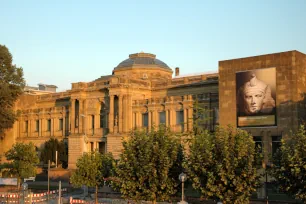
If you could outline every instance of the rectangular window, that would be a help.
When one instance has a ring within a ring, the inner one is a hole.
[[[63,129],[63,119],[61,119],[63,118],[59,119],[59,130],[62,131]]]
[[[51,131],[51,119],[48,119],[47,122],[47,131]]]
[[[281,146],[281,142],[282,136],[272,136],[272,156],[275,155],[275,154],[280,147]]]
[[[159,123],[162,124],[166,124],[166,113],[164,110],[163,112],[159,112]]]
[[[36,126],[35,131],[38,132],[39,132],[39,120],[36,120],[36,124],[35,128]]]
[[[25,132],[28,132],[28,121],[25,121]]]
[[[184,122],[184,114],[183,110],[179,110],[181,111],[176,111],[176,124],[178,125],[182,125]]]
[[[92,153],[94,150],[94,143],[92,142],[90,142],[90,149]]]
[[[92,117],[91,122],[91,128],[94,129],[95,117],[93,114],[92,116],[91,119]]]
[[[142,116],[142,126],[144,127],[148,127],[148,113],[143,113]]]
[[[262,141],[262,137],[260,136],[253,136],[253,139],[255,143],[255,148],[258,152],[262,153],[263,149],[262,151],[263,146]]]

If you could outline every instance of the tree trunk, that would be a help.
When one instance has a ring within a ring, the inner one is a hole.
[[[96,185],[95,194],[95,204],[98,204],[98,185]]]

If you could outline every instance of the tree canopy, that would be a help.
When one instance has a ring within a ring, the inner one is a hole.
[[[44,147],[41,151],[40,160],[47,164],[49,159],[51,162],[55,162],[56,160],[56,151],[58,151],[58,164],[62,164],[63,168],[66,168],[68,165],[68,149],[67,144],[65,144],[64,140],[58,141],[57,139],[51,138],[51,139],[45,142]]]
[[[5,155],[7,159],[10,163],[9,162],[10,171],[12,174],[17,176],[18,180],[18,184],[20,184],[20,179],[31,177],[36,175],[36,166],[39,162],[39,159],[35,150],[35,147],[33,143],[26,144],[22,143],[17,143],[13,145],[13,146],[10,150],[5,153]]]
[[[217,128],[215,133],[209,133],[207,130],[201,131],[192,138],[190,147],[190,151],[184,163],[187,173],[193,184],[194,189],[198,190],[205,199],[215,199],[220,200],[224,203],[247,203],[252,191],[256,190],[258,179],[256,172],[256,158],[255,145],[253,139],[246,131],[230,128],[225,129],[221,128]]]
[[[96,188],[96,203],[97,201],[97,196],[98,186],[99,186],[104,183],[105,178],[107,178],[113,175],[114,169],[114,160],[112,155],[110,154],[101,154],[98,152],[94,152],[90,153],[85,153],[78,159],[76,164],[77,168],[75,172],[74,171],[70,179],[72,184],[77,187],[81,187],[83,185]]]
[[[281,190],[294,196],[298,199],[302,200],[306,203],[306,134],[305,127],[301,126],[297,132],[292,134],[291,136],[283,140],[280,148],[273,158],[273,165],[271,171],[272,175],[276,180],[279,185]]]
[[[132,133],[128,141],[123,141],[123,152],[120,157],[117,167],[117,174],[120,184],[120,191],[125,198],[132,199],[137,201],[142,200],[152,201],[154,203],[157,201],[165,201],[170,200],[170,197],[176,193],[176,189],[179,171],[178,160],[182,160],[182,151],[180,151],[180,139],[173,133],[169,130],[163,127],[162,127],[157,130],[153,130],[149,132],[140,131],[136,131]]]
[[[18,96],[22,93],[25,82],[23,76],[23,70],[15,65],[12,64],[13,58],[11,54],[6,46],[0,45],[0,108],[0,137],[4,137],[3,132],[7,129],[12,127],[16,118],[16,114],[12,109],[16,100],[17,100]]]

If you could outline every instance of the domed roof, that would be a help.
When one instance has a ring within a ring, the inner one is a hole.
[[[118,66],[113,70],[118,70],[122,68],[129,67],[136,65],[155,65],[160,68],[163,68],[169,71],[173,71],[168,67],[168,65],[162,61],[158,59],[156,59],[156,55],[148,53],[146,53],[140,52],[142,53],[131,54],[129,55],[129,59],[127,59],[118,64]],[[141,67],[141,66],[138,68],[148,68],[146,67]]]

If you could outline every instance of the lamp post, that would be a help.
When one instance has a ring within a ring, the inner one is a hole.
[[[268,170],[271,166],[269,164],[265,164],[264,166],[265,170],[265,192],[266,196],[265,194],[266,198],[266,204],[270,203],[269,202],[268,193],[267,183],[268,185]]]
[[[182,199],[179,203],[178,201],[178,204],[189,204],[185,201],[184,200],[184,183],[187,179],[187,175],[183,172],[179,175],[179,179],[182,183]]]
[[[25,181],[22,185],[23,195],[23,203],[25,204],[26,203],[25,200],[25,192],[28,188],[28,185]]]

